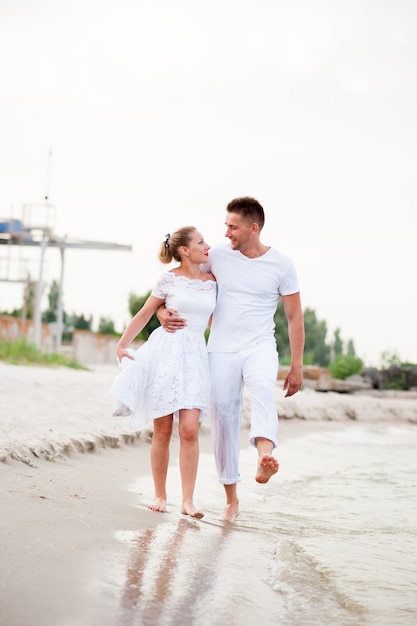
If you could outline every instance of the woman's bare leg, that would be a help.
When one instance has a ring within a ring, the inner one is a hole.
[[[184,409],[180,411],[179,427],[180,447],[180,466],[182,489],[182,503],[181,512],[195,518],[200,519],[205,515],[196,509],[193,502],[193,497],[198,465],[199,455],[199,445],[198,434],[200,409]]]
[[[152,474],[154,483],[155,493],[154,501],[148,505],[148,508],[155,511],[166,512],[166,502],[167,498],[166,489],[166,482],[169,460],[169,447],[172,433],[173,421],[172,414],[155,419],[150,453]]]

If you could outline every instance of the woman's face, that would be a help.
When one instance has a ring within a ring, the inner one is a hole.
[[[189,243],[185,248],[189,255],[189,259],[191,262],[200,264],[202,263],[206,263],[208,259],[208,253],[210,246],[205,242],[203,237],[201,233],[197,230],[192,233]]]

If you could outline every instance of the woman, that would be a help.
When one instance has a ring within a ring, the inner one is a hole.
[[[166,264],[174,259],[180,264],[162,275],[144,305],[127,326],[117,346],[117,355],[122,369],[113,384],[110,391],[119,402],[116,414],[125,414],[123,407],[131,414],[130,426],[137,429],[153,418],[154,428],[151,446],[151,464],[155,490],[155,500],[147,506],[152,510],[164,512],[166,508],[166,481],[169,458],[169,445],[172,433],[174,418],[179,420],[178,429],[180,441],[180,468],[182,488],[182,513],[200,519],[204,515],[194,507],[193,498],[199,455],[198,432],[199,420],[205,417],[208,411],[209,389],[208,360],[204,333],[216,303],[216,284],[214,276],[200,269],[200,265],[207,262],[210,247],[195,227],[183,227],[165,238],[161,245],[159,259]],[[170,333],[159,327],[150,336],[147,342],[135,352],[127,348],[162,303],[186,319],[187,324],[180,332]]]

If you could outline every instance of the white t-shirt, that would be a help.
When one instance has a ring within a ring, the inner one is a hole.
[[[208,344],[208,352],[237,352],[265,340],[274,342],[274,316],[280,296],[290,295],[299,292],[298,278],[292,260],[282,253],[271,248],[262,256],[255,258],[248,258],[239,251],[232,250],[230,244],[213,247],[209,253],[209,263],[204,265],[204,269],[213,273],[216,277],[218,288],[217,302]]]

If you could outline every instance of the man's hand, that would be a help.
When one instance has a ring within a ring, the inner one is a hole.
[[[179,329],[186,327],[186,320],[182,318],[178,317],[178,313],[175,309],[170,309],[160,306],[156,313],[158,319],[162,327],[168,332],[175,332]]]
[[[302,367],[291,367],[284,381],[283,390],[286,391],[285,398],[291,396],[298,392],[302,387],[303,375]]]

